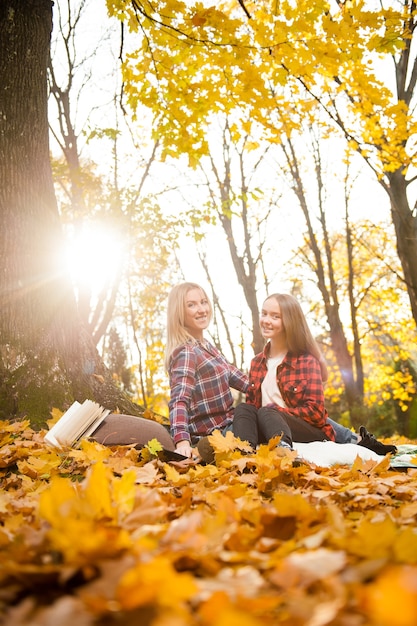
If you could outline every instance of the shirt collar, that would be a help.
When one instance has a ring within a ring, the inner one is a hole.
[[[268,341],[265,346],[264,346],[262,359],[266,362],[269,357],[270,349],[270,341]],[[291,353],[287,352],[282,362],[287,362],[292,365],[290,354]]]

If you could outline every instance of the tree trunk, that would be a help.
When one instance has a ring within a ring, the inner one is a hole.
[[[127,400],[114,385],[92,342],[91,337],[79,323],[73,290],[65,265],[64,241],[55,199],[50,162],[47,111],[47,72],[52,24],[52,2],[48,0],[2,0],[0,7],[0,215],[1,219],[0,246],[0,419],[29,415],[34,424],[44,424],[52,407],[65,408],[75,399],[82,401],[86,398],[94,399],[112,410],[119,408],[124,412],[141,414],[141,409]]]
[[[404,173],[401,169],[386,175],[389,181],[389,186],[388,191],[391,202],[391,212],[396,234],[397,251],[401,262],[406,286],[410,302],[413,317],[417,325],[417,221],[416,210],[411,210],[407,196],[407,182],[404,177]]]
[[[318,146],[314,146],[313,152],[316,163],[315,169],[318,193],[318,202],[320,213],[320,221],[322,229],[320,237],[324,244],[324,254],[320,248],[317,235],[314,230],[307,198],[305,193],[299,166],[299,161],[292,141],[289,137],[286,144],[281,145],[293,178],[293,188],[306,222],[308,235],[307,244],[314,257],[314,270],[317,280],[317,286],[321,294],[330,333],[331,345],[343,382],[346,400],[352,424],[356,427],[362,423],[363,390],[355,378],[352,356],[349,351],[348,344],[340,315],[340,307],[338,299],[337,281],[335,277],[330,241],[322,197],[321,160]],[[326,279],[326,267],[327,271],[328,281]],[[330,283],[330,289],[326,284]]]

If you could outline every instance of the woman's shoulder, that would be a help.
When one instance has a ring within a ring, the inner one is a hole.
[[[251,360],[251,364],[258,364],[266,360],[265,354],[264,351],[262,351],[253,356]]]
[[[196,349],[196,343],[191,341],[187,341],[180,344],[173,349],[170,359],[171,363],[183,355],[185,357],[194,353]]]

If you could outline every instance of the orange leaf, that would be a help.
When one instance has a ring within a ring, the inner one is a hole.
[[[417,613],[417,567],[407,566],[391,566],[386,569],[377,579],[364,590],[364,600],[367,612],[372,622],[381,626],[415,626]]]

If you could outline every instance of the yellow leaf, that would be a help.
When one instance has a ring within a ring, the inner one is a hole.
[[[242,442],[239,438],[235,437],[231,431],[227,431],[225,436],[222,434],[220,430],[215,430],[208,438],[210,443],[216,452],[228,452],[233,450],[238,449],[250,452],[252,449],[247,442]]]
[[[180,474],[175,468],[172,464],[164,463],[164,470],[167,480],[177,486],[185,485],[189,482],[189,478],[187,474]]]
[[[197,14],[197,13],[193,15],[191,19],[191,23],[195,26],[201,26],[205,24],[207,20],[206,21],[206,17],[202,14]]]
[[[44,475],[48,475],[61,464],[62,460],[57,454],[46,452],[37,457],[33,456],[30,456],[26,459],[22,461],[18,461],[17,465],[21,473],[27,475],[33,479]]]
[[[171,607],[174,611],[178,610],[179,605],[193,597],[197,591],[197,587],[192,576],[188,574],[176,572],[169,560],[163,557],[159,557],[139,564],[124,574],[119,583],[116,596],[123,611],[146,605]]]
[[[52,525],[58,519],[65,519],[71,510],[73,498],[78,497],[75,484],[64,478],[58,477],[54,477],[51,481],[49,487],[41,494],[39,506],[40,515]]]
[[[86,480],[82,485],[72,483],[67,479],[56,477],[52,479],[49,488],[40,494],[39,511],[41,516],[49,522],[50,528],[47,533],[53,549],[61,552],[69,563],[84,561],[100,555],[102,557],[116,555],[132,543],[127,532],[109,524],[108,517],[115,516],[116,511],[111,502],[109,483],[104,466],[95,464]]]
[[[120,479],[114,479],[112,485],[112,497],[118,511],[124,514],[129,514],[133,509],[135,502],[135,491],[136,475],[133,470],[129,470],[122,475]]]
[[[279,516],[288,517],[294,516],[302,519],[309,520],[317,519],[318,512],[301,494],[287,493],[278,493],[274,495],[273,502],[275,508]]]
[[[83,493],[86,501],[92,510],[92,514],[96,517],[104,517],[113,518],[115,510],[112,503],[110,483],[113,476],[111,472],[100,461],[90,468],[85,481],[82,485]]]
[[[150,453],[151,455],[155,456],[158,452],[163,450],[163,447],[161,443],[155,438],[151,439],[153,440],[148,441],[148,442],[145,447]]]
[[[408,526],[401,529],[398,535],[395,539],[393,547],[393,551],[397,560],[402,563],[411,564],[417,564],[417,535],[415,527]]]
[[[85,454],[90,461],[101,462],[109,458],[112,454],[111,450],[107,447],[94,441],[83,439],[80,443],[80,448]]]
[[[397,527],[390,517],[386,516],[382,521],[373,521],[365,518],[359,524],[356,533],[348,540],[349,548],[353,553],[370,558],[387,558],[391,553],[397,534]]]
[[[54,424],[62,417],[63,413],[62,411],[56,408],[52,408],[51,413],[52,418],[49,420],[47,420],[47,424],[49,428],[50,430]]]

